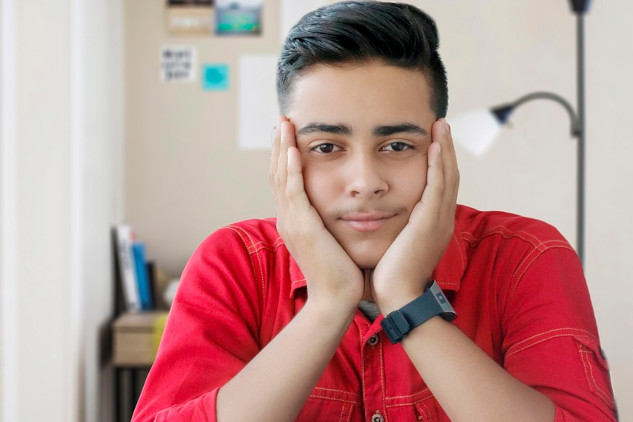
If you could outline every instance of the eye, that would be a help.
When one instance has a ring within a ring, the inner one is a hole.
[[[336,151],[340,149],[340,148],[331,143],[322,143],[312,148],[312,151],[314,151],[321,154],[328,154]]]
[[[387,151],[400,152],[413,148],[412,146],[406,143],[402,142],[392,142],[381,148],[381,150]]]

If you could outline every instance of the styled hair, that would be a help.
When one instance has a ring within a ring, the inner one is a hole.
[[[373,60],[382,60],[385,64],[410,69],[417,69],[424,73],[431,88],[431,108],[439,119],[446,116],[448,104],[448,93],[446,72],[438,52],[439,40],[436,25],[432,18],[416,7],[402,3],[390,3],[374,1],[343,1],[319,8],[305,15],[290,31],[284,42],[277,66],[277,91],[280,110],[284,114],[288,111],[294,81],[311,66],[318,64],[331,65],[343,65],[349,63],[361,63]]]

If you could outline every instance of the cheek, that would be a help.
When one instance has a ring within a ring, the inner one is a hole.
[[[425,163],[423,166],[416,166],[400,173],[396,181],[394,181],[402,199],[406,203],[410,211],[419,201],[426,186],[427,176],[427,167]]]
[[[324,171],[314,166],[308,165],[304,165],[303,172],[304,189],[312,205],[316,208],[318,213],[322,216],[328,203],[332,203],[331,198],[333,195],[336,187],[334,178],[332,178],[331,172]]]

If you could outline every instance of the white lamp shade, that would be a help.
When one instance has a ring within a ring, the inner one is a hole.
[[[459,145],[473,154],[479,156],[483,155],[491,146],[500,131],[501,125],[497,119],[489,109],[480,109],[457,115],[446,119],[450,125],[452,136],[455,143]]]

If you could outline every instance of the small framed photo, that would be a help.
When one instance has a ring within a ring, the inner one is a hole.
[[[263,0],[216,0],[216,7],[215,32],[219,35],[231,35],[236,34],[257,35],[261,34],[261,27]]]

